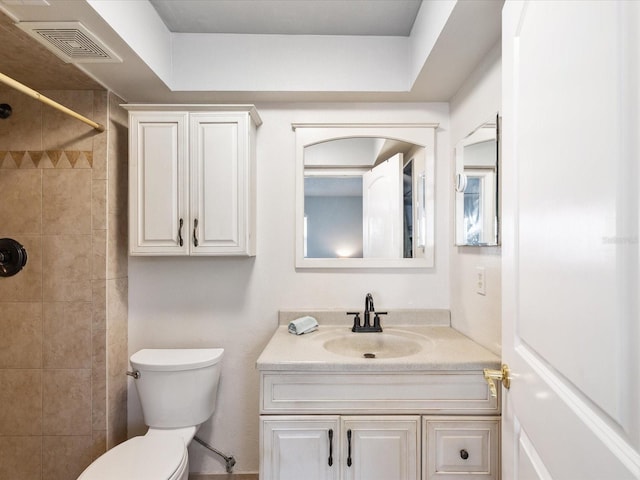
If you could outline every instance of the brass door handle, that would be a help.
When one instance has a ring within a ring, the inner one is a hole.
[[[496,380],[501,381],[504,388],[509,390],[510,386],[510,372],[509,368],[506,364],[502,364],[501,370],[484,369],[483,371],[484,377],[488,384],[492,397],[497,397],[497,393]]]

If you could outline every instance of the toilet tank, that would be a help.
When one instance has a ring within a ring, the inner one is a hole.
[[[218,386],[224,349],[219,348],[209,349],[143,349],[133,354],[129,359],[133,369],[139,372],[139,378],[134,380],[142,407],[145,424],[156,428],[176,428],[200,425],[210,417],[215,409]]]

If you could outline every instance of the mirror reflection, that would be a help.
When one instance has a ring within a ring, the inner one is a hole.
[[[432,172],[433,155],[431,149],[409,137],[373,135],[369,130],[366,135],[357,135],[346,126],[340,138],[335,138],[335,132],[323,140],[322,135],[310,135],[310,141],[304,141],[310,132],[297,130],[301,156],[299,169],[302,176],[299,186],[298,207],[299,238],[297,244],[296,267],[428,266],[432,261],[432,232],[429,228],[429,222],[433,223],[432,214],[427,213],[429,203],[433,203],[433,178],[427,171],[429,166]]]
[[[456,245],[461,246],[489,246],[498,245],[499,234],[498,227],[499,223],[498,144],[497,121],[486,123],[480,126],[458,144],[456,148],[456,175],[455,182],[456,200],[455,211]]]
[[[424,168],[424,148],[409,143],[381,138],[364,138],[360,137],[328,141],[307,147],[305,151],[304,191],[305,243],[305,258],[413,258],[424,254],[424,233],[419,215],[423,209],[424,199],[419,197],[419,192],[424,192],[424,174],[419,178],[414,178],[416,169]]]

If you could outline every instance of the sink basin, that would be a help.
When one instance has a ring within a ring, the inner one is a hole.
[[[410,334],[379,332],[381,333],[349,333],[325,340],[323,344],[324,349],[330,352],[344,356],[364,358],[394,358],[410,356],[422,351],[422,345],[417,341],[411,338]]]

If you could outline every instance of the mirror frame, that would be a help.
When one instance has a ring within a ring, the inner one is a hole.
[[[292,127],[296,136],[296,186],[295,209],[296,220],[295,237],[295,268],[302,268],[337,269],[354,268],[434,268],[435,188],[435,131],[439,124],[429,123],[377,124],[340,124],[294,123]],[[354,137],[383,137],[412,143],[425,149],[425,258],[304,258],[304,147],[323,142]]]
[[[501,245],[501,168],[500,161],[501,157],[500,124],[500,117],[498,113],[492,119],[485,122],[478,126],[461,140],[458,143],[455,148],[455,161],[453,187],[454,193],[453,212],[454,234],[454,246],[461,247],[493,247]],[[480,129],[489,126],[495,127],[496,152],[496,164],[495,193],[496,226],[495,241],[486,243],[463,243],[459,242],[459,223],[458,216],[459,204],[463,199],[464,192],[460,192],[457,187],[459,172],[464,170],[464,147],[476,143],[474,136]]]

